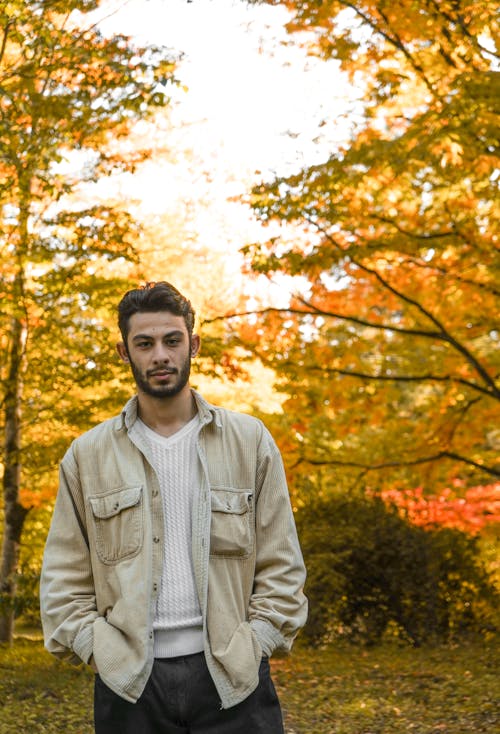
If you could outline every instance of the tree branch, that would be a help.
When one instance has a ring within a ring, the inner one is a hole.
[[[433,85],[428,79],[422,66],[417,63],[407,48],[401,40],[396,34],[392,35],[382,29],[377,22],[364,13],[353,3],[346,0],[340,0],[341,4],[350,8],[373,30],[380,35],[392,45],[400,51],[401,51],[419,77],[421,78],[426,86],[433,96],[437,97],[436,91]],[[381,17],[389,29],[394,33],[387,19],[384,15],[379,7],[378,9]]]
[[[482,45],[477,37],[469,31],[464,21],[463,16],[459,13],[453,16],[445,12],[435,0],[430,0],[430,4],[434,7],[437,15],[441,15],[451,25],[459,26],[465,36],[472,44],[477,49],[479,49],[480,55],[484,52],[494,57],[500,57],[500,54],[496,53],[495,50],[491,50]]]
[[[14,23],[13,19],[9,19],[6,23],[4,31],[0,48],[0,62],[1,62],[5,53],[7,42],[9,32],[10,28]]]
[[[435,382],[451,382],[460,384],[487,396],[492,397],[491,391],[481,386],[462,378],[445,375],[424,374],[420,375],[394,375],[365,373],[352,370],[344,370],[339,368],[321,367],[314,365],[308,365],[304,368],[309,372],[317,372],[329,374],[338,374],[357,378],[377,381],[400,382],[422,382],[426,381]],[[291,362],[281,362],[279,367],[296,366]]]
[[[385,288],[401,300],[409,305],[414,307],[437,327],[438,332],[430,332],[420,331],[420,335],[426,335],[432,338],[436,338],[451,345],[455,350],[459,352],[480,376],[488,387],[490,392],[498,399],[500,399],[500,391],[495,382],[472,352],[454,337],[450,333],[440,321],[427,309],[415,299],[410,297],[403,293],[393,286],[376,270],[367,266],[353,258],[350,258],[352,263],[365,272],[376,278],[381,284]],[[335,247],[339,250],[339,245],[331,235],[320,225],[316,222],[312,221],[308,215],[304,214],[304,219],[317,229]],[[347,254],[344,249],[340,248],[343,254]],[[393,329],[395,332],[399,329]]]
[[[379,215],[374,214],[373,217],[376,220],[392,226],[399,232],[404,235],[414,239],[424,240],[427,241],[435,239],[453,236],[456,236],[456,232],[453,229],[435,233],[423,233],[411,232],[403,228],[393,219]]]
[[[433,271],[452,279],[457,282],[474,287],[498,297],[500,296],[500,291],[490,284],[476,281],[469,278],[466,278],[443,267],[431,262],[426,262],[414,257],[408,257],[402,262],[408,263],[422,269]]]
[[[361,462],[336,460],[321,460],[302,457],[297,460],[291,468],[295,468],[302,463],[306,463],[315,466],[340,466],[363,469],[364,473],[383,469],[410,466],[415,466],[440,460],[444,458],[452,459],[474,467],[492,476],[500,477],[500,469],[493,467],[486,466],[478,462],[451,451],[444,450],[432,455],[409,460],[402,459],[378,463],[379,464],[366,464]]]
[[[395,332],[413,336],[421,336],[429,338],[439,338],[440,333],[423,330],[410,329],[406,329],[387,324],[382,324],[359,318],[321,309],[303,299],[299,296],[294,296],[308,308],[304,309],[293,308],[291,307],[286,308],[268,307],[263,309],[239,312],[218,316],[203,320],[201,324],[207,324],[228,319],[258,315],[264,315],[270,313],[285,313],[304,316],[307,315],[316,315],[325,316],[358,324],[359,325],[381,330],[389,330]]]
[[[345,249],[341,248],[332,236],[322,226],[315,222],[306,214],[304,214],[304,219],[317,229],[325,238],[345,255],[349,257],[350,261],[360,269],[365,272],[373,276],[388,290],[395,295],[401,300],[415,308],[438,328],[438,332],[431,332],[432,336],[436,336],[441,339],[446,332],[443,326],[438,319],[416,300],[399,291],[393,286],[376,270],[367,266],[351,257],[347,254]]]
[[[451,445],[456,432],[465,419],[466,415],[473,406],[481,400],[480,396],[470,400],[463,404],[456,414],[452,417],[447,426],[445,424],[445,429],[447,432],[447,438],[446,442],[449,447]],[[437,437],[443,437],[443,427],[439,428],[436,428],[435,435]]]
[[[264,315],[271,313],[291,314],[303,316],[308,315],[315,315],[338,319],[371,328],[390,331],[409,336],[418,336],[426,338],[434,338],[451,344],[459,351],[463,350],[466,355],[470,353],[451,337],[447,337],[446,333],[397,327],[386,323],[382,324],[322,309],[306,301],[299,296],[295,296],[297,300],[304,304],[305,309],[268,307],[264,309],[238,312],[202,320],[201,325],[251,316]],[[429,379],[442,380],[452,379],[496,399],[500,399],[500,391],[493,380],[481,366],[477,371],[485,374],[488,387],[482,388],[474,383],[460,378],[454,378],[446,376],[429,376]],[[400,379],[387,376],[364,375],[373,379]],[[417,377],[413,378],[399,378],[402,379],[421,379]]]

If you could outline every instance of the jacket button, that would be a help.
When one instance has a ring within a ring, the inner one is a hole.
[[[161,539],[157,536],[156,535],[153,539],[154,544],[155,543],[158,543],[160,540]]]
[[[152,492],[152,496],[154,497],[158,496],[158,490],[156,489],[155,488]]]
[[[158,585],[157,583],[153,583],[153,591],[155,591],[155,593],[158,589]]]

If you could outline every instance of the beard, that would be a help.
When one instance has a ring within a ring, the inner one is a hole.
[[[129,358],[130,364],[134,379],[139,390],[148,395],[155,398],[170,398],[175,396],[180,393],[187,384],[189,380],[191,365],[191,357],[189,353],[179,369],[175,368],[167,368],[172,370],[172,377],[177,376],[172,384],[155,387],[151,385],[147,377],[156,370],[147,371],[144,375],[139,369],[135,363]]]

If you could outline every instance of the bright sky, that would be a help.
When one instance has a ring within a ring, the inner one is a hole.
[[[323,160],[348,133],[346,109],[353,94],[335,63],[312,58],[287,36],[284,26],[288,16],[284,8],[265,5],[250,6],[241,0],[110,0],[97,12],[104,33],[120,32],[132,36],[141,44],[158,44],[184,54],[176,75],[188,89],[174,93],[174,105],[165,135],[176,155],[176,162],[151,160],[135,175],[121,182],[121,194],[142,199],[141,212],[144,217],[167,211],[181,211],[188,200],[195,203],[199,241],[224,252],[236,252],[246,243],[267,237],[247,207],[227,200],[245,193],[256,181],[297,170],[301,166]]]
[[[355,96],[335,63],[310,58],[297,42],[291,42],[284,28],[288,15],[284,8],[265,5],[250,6],[239,0],[105,0],[96,14],[103,32],[131,35],[140,45],[152,44],[165,46],[183,57],[176,74],[188,91],[176,90],[169,113],[154,133],[155,140],[172,152],[167,156],[155,155],[132,176],[120,176],[116,182],[119,196],[140,200],[137,209],[130,207],[135,216],[150,222],[163,215],[174,220],[193,216],[193,231],[188,240],[221,256],[220,273],[203,272],[203,262],[193,261],[197,276],[228,294],[227,307],[244,292],[249,309],[265,302],[278,306],[287,306],[292,289],[305,288],[303,282],[282,277],[271,283],[263,276],[253,281],[242,275],[240,250],[245,244],[267,239],[278,231],[261,227],[249,207],[235,200],[260,180],[297,171],[300,167],[323,161],[349,134],[349,108],[355,107]],[[282,398],[273,393],[271,377],[260,373],[255,376],[257,391],[243,380],[232,395],[237,407],[259,403],[267,410],[278,410]],[[218,402],[217,387],[216,383],[210,387],[212,399]],[[151,278],[169,277],[168,273],[151,272]],[[151,136],[151,130],[143,125],[143,133]],[[103,196],[110,194],[104,185]]]
[[[315,161],[319,157],[318,144],[311,141],[318,138],[326,145],[345,136],[347,128],[342,114],[350,91],[335,62],[324,62],[310,57],[296,44],[291,44],[283,26],[289,16],[284,8],[265,5],[248,5],[241,0],[111,0],[109,6],[117,9],[100,25],[108,32],[119,31],[132,35],[141,43],[152,43],[166,46],[185,55],[177,73],[188,88],[188,94],[178,94],[178,119],[198,126],[204,133],[197,141],[199,145],[222,145],[221,155],[249,171],[259,170],[268,171]]]

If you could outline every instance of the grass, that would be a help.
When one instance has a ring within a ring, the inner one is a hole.
[[[273,661],[273,674],[286,716],[287,734],[449,734],[476,734],[496,731],[500,725],[500,695],[498,671],[498,643],[481,641],[429,649],[412,649],[391,644],[367,649],[343,645],[322,650],[313,650],[297,645],[291,657]],[[39,639],[18,638],[12,648],[0,647],[0,734],[92,734],[92,698],[93,676],[89,670],[66,665],[54,659],[45,652]]]
[[[93,677],[91,671],[83,667],[74,667],[63,663],[50,656],[43,648],[41,641],[36,639],[18,638],[11,648],[0,645],[0,734],[52,734],[64,732],[68,734],[93,734],[92,717],[92,695]]]
[[[285,710],[289,734],[475,734],[500,730],[500,708],[499,647],[497,643],[481,641],[453,646],[414,649],[393,643],[367,649],[344,645],[319,651],[296,647],[290,659],[275,661],[274,676]]]

